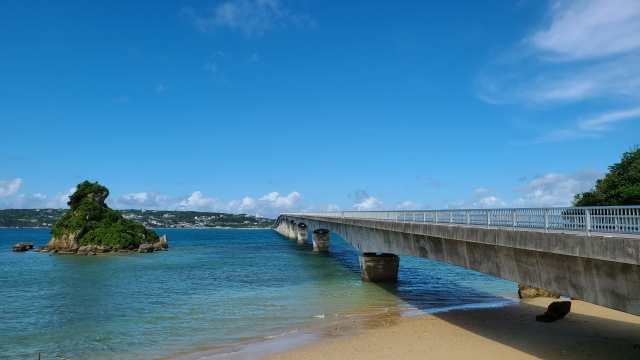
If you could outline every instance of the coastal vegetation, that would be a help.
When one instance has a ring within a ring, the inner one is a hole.
[[[110,193],[107,188],[98,184],[98,182],[92,183],[85,181],[77,186],[77,190],[71,195],[68,203],[70,210],[61,217],[51,231],[53,241],[73,236],[78,246],[92,245],[113,246],[121,246],[125,248],[139,247],[142,243],[154,243],[159,241],[158,234],[135,221],[125,218],[118,212],[109,208],[104,202]]]
[[[134,220],[150,228],[269,228],[273,223],[273,219],[244,214],[231,214],[216,212],[178,211],[152,210],[116,210],[125,218]],[[0,211],[0,228],[51,228],[69,209],[9,209]]]
[[[573,203],[574,206],[611,206],[640,205],[640,147],[636,145],[623,154],[620,162],[609,166],[609,171],[604,178],[597,180],[594,188],[588,191],[576,194]]]

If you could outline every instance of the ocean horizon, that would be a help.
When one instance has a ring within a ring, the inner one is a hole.
[[[342,320],[351,316],[383,313],[395,308],[409,313],[431,313],[467,308],[505,306],[516,302],[517,294],[516,283],[454,266],[424,259],[401,256],[398,283],[380,284],[360,281],[358,251],[332,232],[328,254],[313,254],[311,244],[300,245],[268,229],[155,229],[160,236],[167,234],[170,251],[147,254],[112,253],[94,256],[75,256],[32,252],[11,252],[11,246],[17,242],[33,242],[36,246],[45,245],[50,239],[49,229],[26,229],[4,228],[0,231],[0,281],[4,300],[0,304],[3,320],[0,324],[0,357],[10,359],[37,358],[39,352],[43,358],[139,359],[177,357],[204,351],[214,351],[219,354],[235,351],[240,347],[270,341],[283,335]]]

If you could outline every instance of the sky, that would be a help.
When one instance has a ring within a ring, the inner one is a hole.
[[[279,212],[569,206],[575,193],[589,190],[640,138],[640,1],[634,0],[535,1],[521,0],[391,2],[385,1],[350,2],[265,0],[97,1],[21,1],[0,1],[0,208],[66,208],[69,195],[81,181],[98,182],[111,190],[107,205],[117,209],[159,209],[228,212],[275,217]]]

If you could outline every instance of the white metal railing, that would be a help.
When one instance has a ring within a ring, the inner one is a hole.
[[[589,235],[593,232],[640,234],[640,206],[613,206],[609,207],[571,207],[537,208],[489,209],[416,210],[412,211],[355,211],[333,212],[311,212],[283,214],[293,216],[297,215],[394,221],[445,224],[469,225],[492,227],[510,227],[514,230],[518,228],[531,228],[544,229],[546,233],[550,230],[582,231]]]

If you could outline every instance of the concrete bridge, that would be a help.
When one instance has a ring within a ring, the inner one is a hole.
[[[505,279],[552,291],[574,298],[640,316],[640,206],[622,207],[473,210],[449,210],[427,211],[299,213],[280,214],[273,227],[276,232],[305,244],[311,231],[314,252],[329,252],[330,232],[336,233],[361,252],[360,263],[362,278],[366,281],[397,281],[399,262],[398,254],[425,258],[459,266]]]

